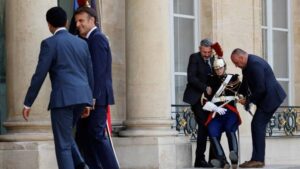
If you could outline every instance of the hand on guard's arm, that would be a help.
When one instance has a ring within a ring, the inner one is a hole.
[[[238,99],[237,102],[243,105],[247,104],[246,103],[246,99]]]
[[[247,104],[247,100],[244,96],[240,94],[240,95],[237,96],[236,101],[237,102],[243,105],[246,105]]]

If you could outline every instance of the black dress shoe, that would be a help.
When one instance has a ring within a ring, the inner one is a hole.
[[[213,168],[213,166],[204,160],[202,160],[196,165],[194,166],[196,167],[209,168]]]
[[[77,168],[75,169],[89,169],[88,165],[85,163],[81,163],[75,167]]]

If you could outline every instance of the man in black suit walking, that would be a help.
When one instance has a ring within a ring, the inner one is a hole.
[[[187,73],[187,78],[188,82],[184,94],[183,101],[190,104],[193,112],[194,112],[195,118],[198,124],[197,140],[196,157],[194,167],[212,167],[205,159],[205,155],[204,155],[206,148],[207,137],[208,135],[207,128],[204,124],[208,116],[208,112],[204,111],[200,102],[202,94],[205,92],[208,94],[211,94],[211,88],[206,85],[208,75],[212,72],[211,66],[213,62],[212,53],[212,46],[211,48],[212,43],[207,39],[203,39],[200,43],[199,52],[195,53],[190,56],[189,61]]]

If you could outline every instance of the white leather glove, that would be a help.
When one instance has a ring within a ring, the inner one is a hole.
[[[213,108],[214,110],[217,106],[213,103],[209,101],[207,101],[203,107],[204,110],[209,111],[213,111]]]
[[[222,115],[226,114],[227,109],[221,107],[217,107],[213,109],[213,111],[219,113],[217,114]]]
[[[206,103],[203,107],[203,109],[209,111],[213,112],[217,112],[218,114],[222,115],[226,114],[227,109],[220,107],[216,106],[214,103],[210,102],[206,102]]]

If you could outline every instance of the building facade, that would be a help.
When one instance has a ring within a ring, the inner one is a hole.
[[[300,105],[299,99],[300,79],[297,75],[300,61],[297,55],[300,51],[300,2],[296,0],[209,0],[97,0],[98,12],[102,29],[109,38],[113,57],[113,81],[116,103],[112,108],[113,125],[117,132],[113,139],[121,168],[149,168],[170,169],[192,167],[195,147],[189,138],[178,134],[176,130],[170,127],[174,124],[171,113],[175,108],[170,105],[183,105],[182,97],[186,82],[186,72],[189,56],[198,50],[199,41],[203,38],[209,38],[220,43],[223,47],[224,57],[228,65],[228,72],[235,73],[242,73],[230,62],[230,55],[232,50],[238,47],[263,57],[269,62],[288,96],[283,105],[288,106]],[[46,11],[51,7],[59,5],[72,14],[73,6],[73,0],[45,0],[41,1],[27,0],[0,0],[0,120],[1,124],[0,147],[0,168],[7,169],[28,169],[37,168],[41,169],[56,168],[49,113],[46,109],[48,103],[50,88],[49,80],[44,84],[33,106],[29,122],[25,122],[22,117],[23,100],[38,59],[39,47],[42,40],[51,35],[48,30],[45,15]],[[297,164],[300,152],[297,152],[299,139],[295,137],[280,137],[272,139],[267,139],[266,164]],[[251,140],[250,123],[252,117],[241,110],[243,122],[239,130],[241,147],[241,161],[249,160],[251,149]],[[280,150],[274,147],[282,146]]]

